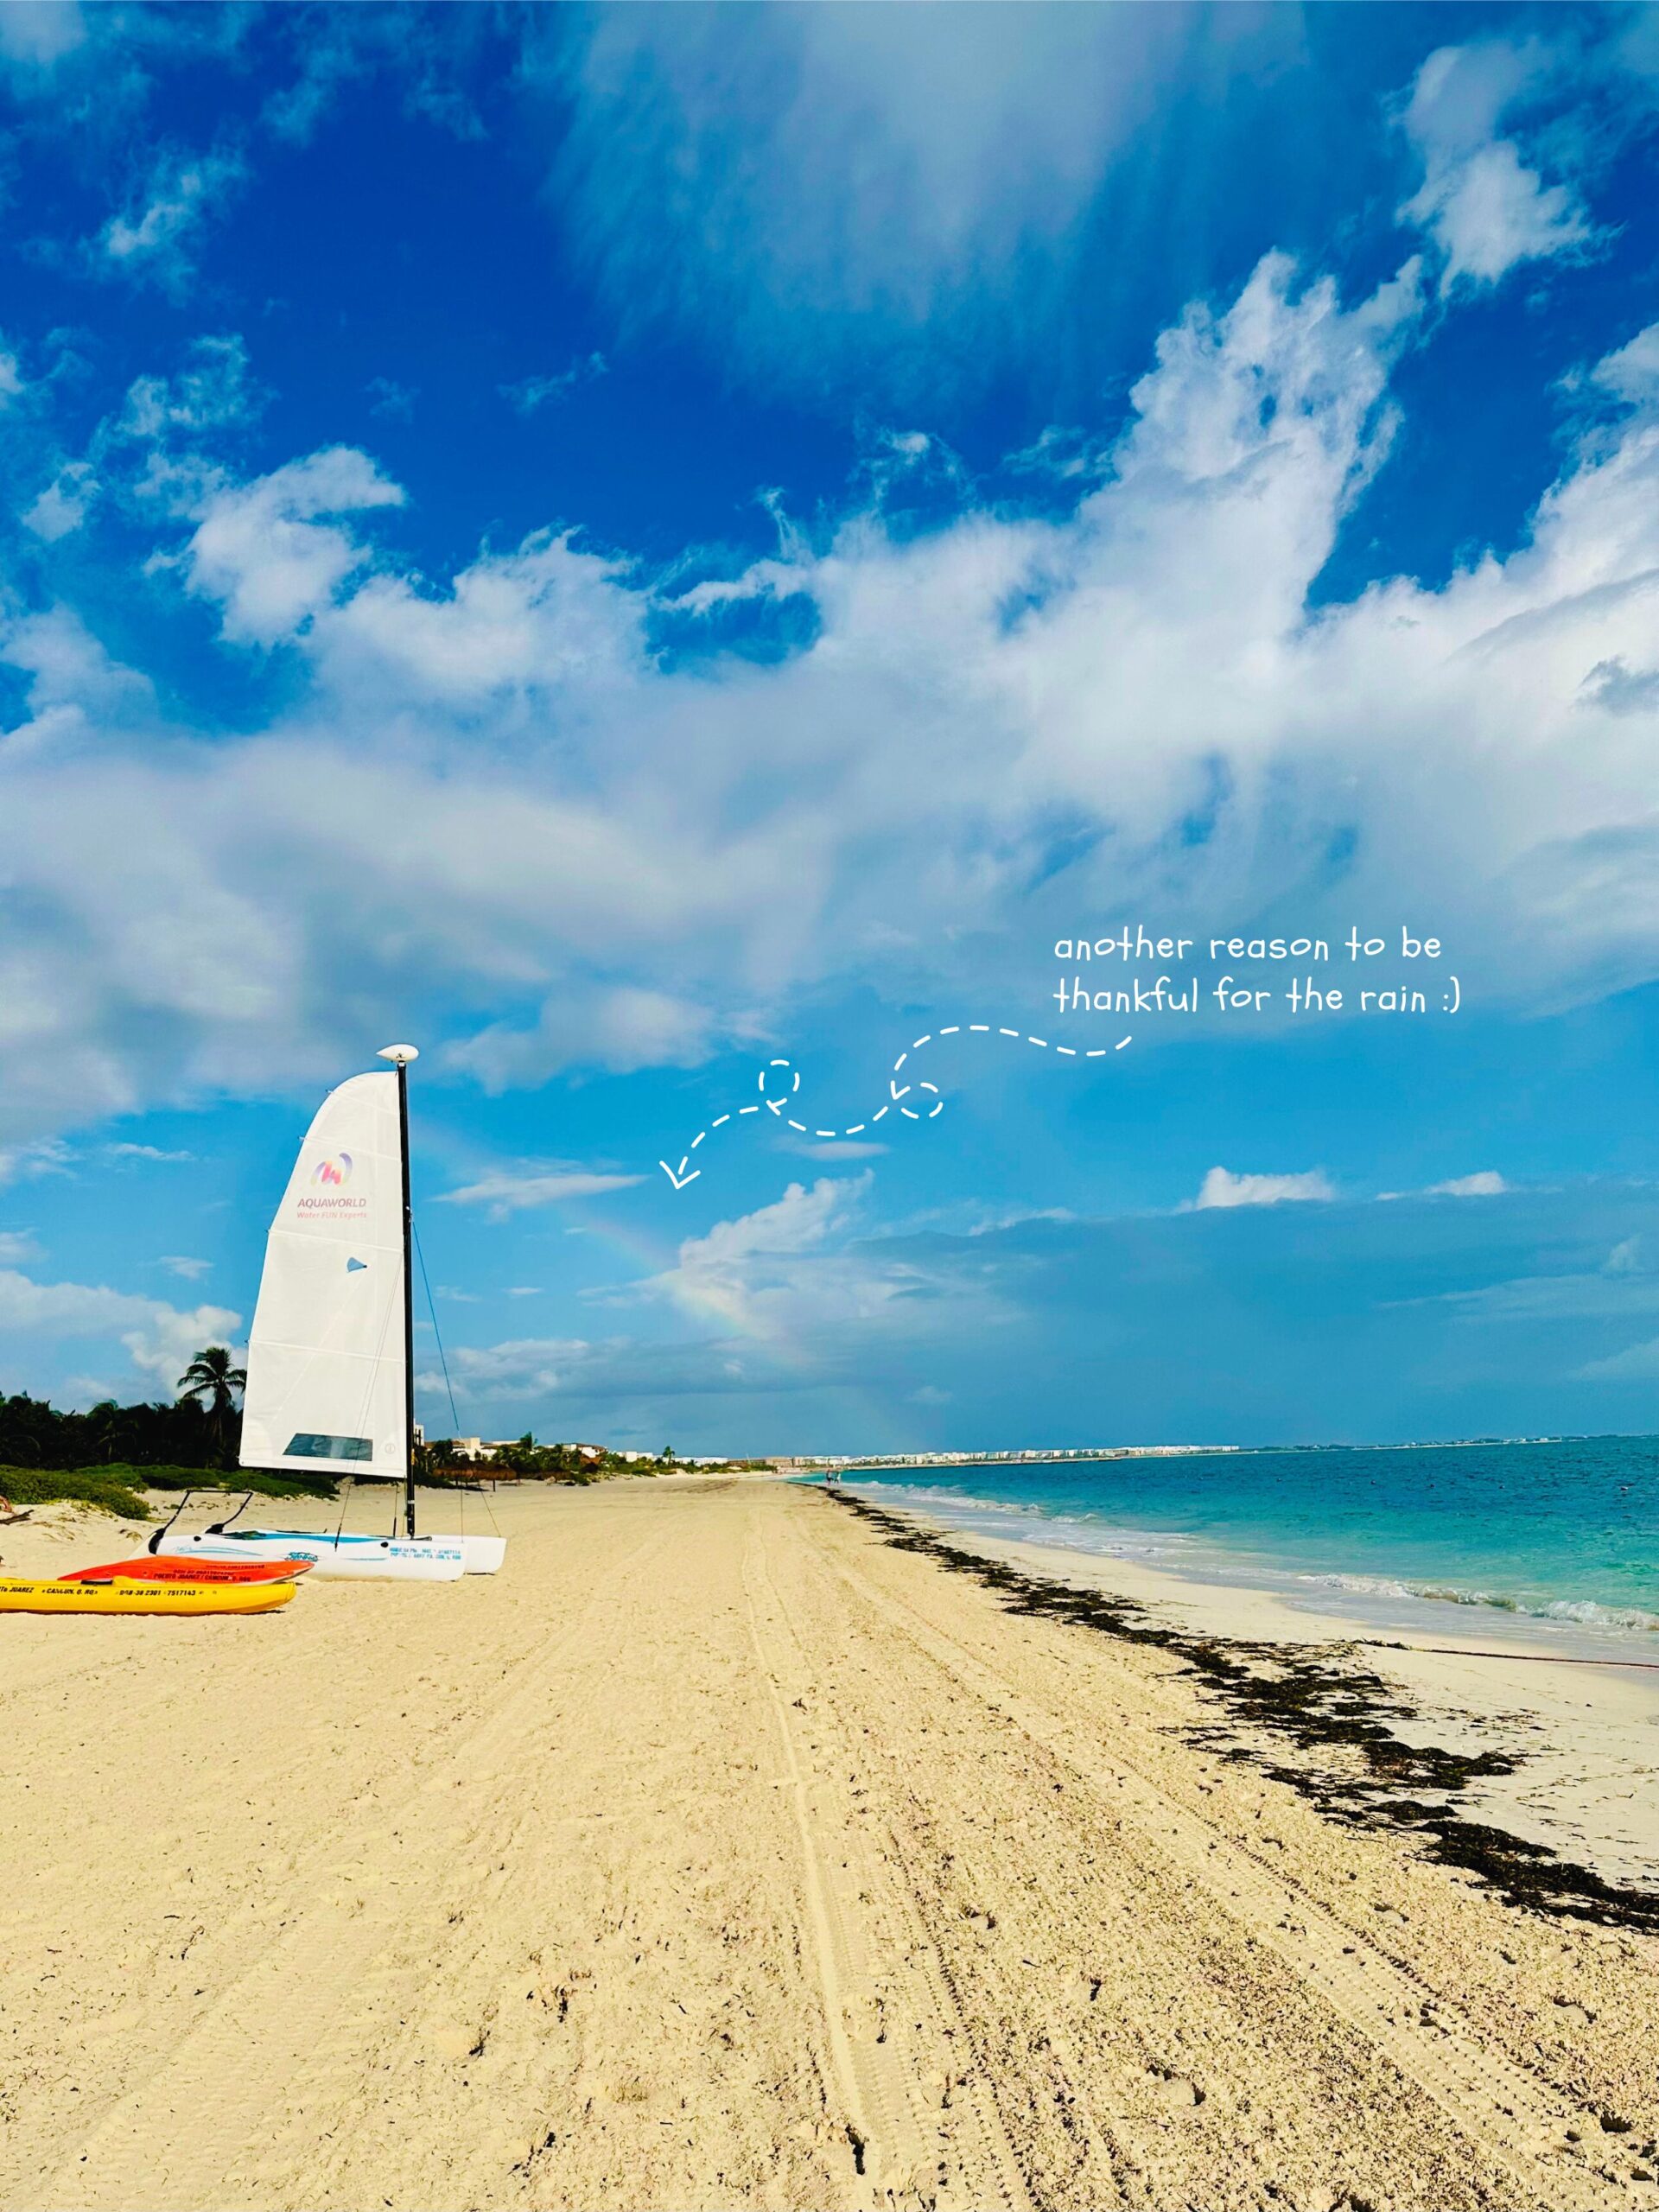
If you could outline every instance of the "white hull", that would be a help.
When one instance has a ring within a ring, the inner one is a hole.
[[[417,1551],[429,1544],[447,1548],[459,1547],[462,1555],[462,1572],[467,1574],[493,1574],[499,1570],[504,1561],[506,1540],[503,1537],[467,1535],[439,1535],[415,1539],[393,1539],[407,1548],[412,1541]],[[345,1534],[337,1539],[323,1536],[317,1540],[335,1548],[384,1546],[387,1540],[363,1535]],[[269,1537],[277,1532],[253,1529],[251,1535]],[[226,1532],[234,1540],[238,1535],[233,1528]]]
[[[337,1541],[329,1535],[296,1532],[258,1532],[244,1535],[212,1532],[185,1535],[174,1532],[165,1538],[169,1557],[196,1552],[206,1557],[226,1560],[310,1560],[315,1575],[330,1578],[453,1580],[467,1570],[461,1539],[439,1536],[408,1539],[346,1536]]]

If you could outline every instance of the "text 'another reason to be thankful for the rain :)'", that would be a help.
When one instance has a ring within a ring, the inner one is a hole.
[[[1409,1016],[1459,1013],[1464,995],[1440,938],[1401,925],[1378,932],[1351,926],[1344,937],[1185,934],[1136,924],[1116,924],[1103,935],[1058,938],[1052,957],[1070,969],[1052,995],[1060,1012],[1161,1016]]]

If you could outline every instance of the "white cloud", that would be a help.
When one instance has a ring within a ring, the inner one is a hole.
[[[98,493],[99,483],[92,465],[84,461],[66,462],[23,512],[23,523],[35,534],[48,543],[54,543],[80,527]]]
[[[1505,113],[1545,81],[1561,59],[1537,41],[1517,44],[1497,39],[1439,49],[1421,66],[1402,117],[1404,130],[1425,170],[1422,186],[1401,210],[1402,219],[1427,231],[1442,256],[1442,290],[1464,281],[1476,286],[1493,284],[1515,266],[1583,247],[1591,238],[1591,224],[1574,194],[1567,184],[1549,184],[1523,162],[1513,139],[1497,135]]]
[[[878,1324],[891,1339],[913,1325],[942,1326],[949,1318],[937,1298],[913,1302],[925,1281],[913,1260],[874,1243],[848,1245],[872,1184],[871,1170],[855,1178],[790,1185],[779,1200],[681,1243],[674,1268],[601,1300],[610,1303],[668,1302],[684,1316],[716,1329],[720,1338],[741,1339],[733,1350],[765,1352],[763,1364],[807,1373],[833,1369],[844,1342]],[[981,1300],[975,1287],[965,1302],[976,1307]]]
[[[32,1231],[0,1231],[0,1265],[13,1266],[33,1261],[40,1256],[40,1249]]]
[[[1323,1201],[1333,1200],[1337,1194],[1323,1169],[1288,1173],[1235,1173],[1218,1165],[1207,1171],[1197,1198],[1192,1202],[1194,1210],[1276,1205],[1284,1202]]]
[[[12,1268],[0,1268],[0,1332],[47,1342],[70,1342],[117,1335],[126,1348],[135,1369],[172,1396],[178,1375],[203,1344],[232,1341],[240,1316],[230,1310],[206,1305],[187,1313],[155,1299],[70,1282],[40,1284]]]
[[[441,1203],[486,1206],[491,1220],[504,1221],[514,1212],[531,1210],[572,1198],[594,1196],[634,1185],[645,1179],[641,1175],[598,1173],[567,1166],[529,1164],[517,1168],[496,1170],[474,1182],[441,1195]]]
[[[128,1141],[111,1143],[105,1148],[111,1159],[141,1160],[150,1163],[183,1163],[194,1160],[196,1155],[186,1150],[167,1150],[148,1144]]]
[[[107,272],[155,281],[168,290],[181,291],[192,273],[194,251],[208,221],[246,178],[246,168],[240,156],[227,148],[197,154],[170,147],[159,153],[124,211],[111,218],[96,240],[93,260]]]
[[[190,1281],[197,1281],[211,1270],[213,1262],[206,1259],[184,1255],[167,1255],[162,1258],[161,1264],[180,1278]]]
[[[0,661],[28,674],[29,720],[3,734],[9,760],[18,764],[29,754],[70,752],[89,739],[105,741],[147,717],[154,703],[149,681],[137,671],[118,664],[72,609],[61,605],[0,624]],[[4,1017],[0,1014],[0,1036],[3,1036]]]
[[[293,634],[330,603],[338,588],[371,556],[334,518],[403,504],[403,489],[384,478],[366,455],[350,448],[335,448],[284,466],[245,486],[225,486],[209,493],[183,558],[188,590],[223,605],[222,632],[227,639],[270,645]]]
[[[1659,410],[1636,396],[1622,421],[1569,450],[1516,552],[1472,558],[1436,588],[1398,577],[1310,613],[1308,598],[1354,499],[1388,448],[1389,363],[1421,310],[1410,275],[1355,309],[1273,257],[1228,306],[1193,308],[1162,337],[1109,473],[1053,519],[962,505],[937,530],[892,531],[868,509],[787,537],[722,605],[810,604],[811,641],[764,665],[730,653],[669,659],[649,643],[659,607],[650,576],[543,533],[431,584],[361,544],[351,520],[403,497],[365,454],[332,448],[242,484],[221,471],[200,496],[168,577],[219,607],[230,641],[293,643],[291,679],[267,724],[245,735],[176,722],[66,607],[12,627],[7,649],[35,676],[41,739],[10,769],[0,852],[14,916],[0,950],[0,1144],[211,1087],[240,1093],[332,1077],[370,1022],[428,1007],[452,1064],[498,1089],[572,1066],[686,1065],[848,988],[1014,1007],[1032,990],[1031,944],[1073,932],[1077,916],[1157,911],[1240,928],[1268,909],[1339,938],[1357,913],[1414,914],[1447,944],[1468,1002],[1541,1010],[1659,976],[1659,836],[1652,823],[1653,699],[1586,684],[1596,668],[1649,666],[1659,569]],[[1082,856],[1052,869],[1054,823],[1081,835]]]

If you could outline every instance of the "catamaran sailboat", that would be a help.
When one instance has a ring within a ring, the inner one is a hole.
[[[409,1175],[407,1066],[419,1056],[414,1046],[393,1045],[379,1052],[393,1070],[358,1075],[330,1091],[312,1122],[270,1230],[249,1348],[240,1458],[243,1468],[331,1474],[403,1484],[403,1531],[384,1536],[238,1528],[251,1492],[228,1518],[196,1535],[175,1535],[172,1521],[150,1541],[149,1552],[222,1559],[309,1560],[315,1575],[435,1580],[496,1572],[505,1553],[501,1537],[416,1533],[413,1412],[412,1225]]]

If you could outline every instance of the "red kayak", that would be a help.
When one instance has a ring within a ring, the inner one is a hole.
[[[58,1578],[64,1582],[108,1582],[118,1579],[201,1584],[254,1584],[289,1580],[309,1570],[311,1560],[226,1560],[194,1556],[147,1556],[81,1569]]]

